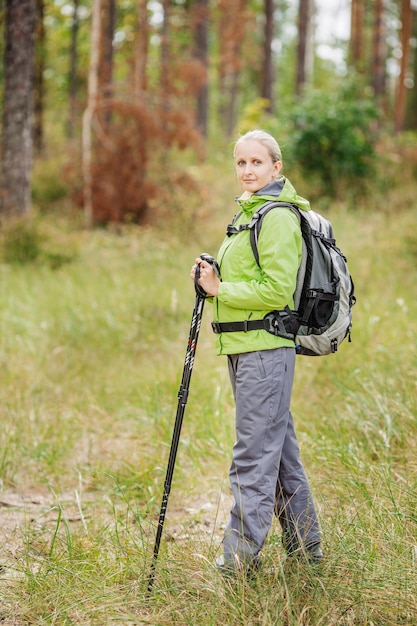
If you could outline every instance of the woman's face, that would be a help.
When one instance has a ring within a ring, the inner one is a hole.
[[[274,163],[267,148],[257,140],[248,139],[239,142],[236,147],[235,154],[235,164],[237,177],[242,189],[253,194],[264,187],[278,177],[282,164],[280,161]]]

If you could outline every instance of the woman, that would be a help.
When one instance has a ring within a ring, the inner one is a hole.
[[[215,562],[223,572],[242,571],[248,573],[261,565],[258,554],[263,546],[275,512],[282,527],[284,548],[289,556],[301,556],[312,561],[319,561],[322,557],[319,526],[309,484],[301,461],[290,408],[295,361],[295,345],[292,340],[273,334],[251,322],[261,320],[272,311],[294,306],[293,298],[302,252],[302,237],[297,216],[286,207],[274,208],[265,216],[258,242],[259,265],[256,261],[250,244],[249,231],[238,228],[249,222],[254,212],[267,201],[276,200],[295,203],[303,210],[309,210],[309,203],[297,194],[290,181],[281,175],[282,157],[278,143],[272,136],[260,129],[241,136],[236,143],[234,153],[236,173],[243,192],[238,202],[241,212],[220,248],[218,256],[222,280],[218,278],[211,264],[198,258],[190,273],[194,280],[196,267],[200,266],[199,284],[213,298],[217,353],[227,355],[230,377],[236,405],[236,440],[229,477],[234,499],[223,541],[223,556]]]

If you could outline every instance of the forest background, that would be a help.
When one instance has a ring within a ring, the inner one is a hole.
[[[416,7],[410,0],[298,0],[162,0],[6,0],[0,3],[2,17],[0,234],[1,274],[1,483],[0,618],[4,624],[381,624],[411,624],[417,622],[416,371],[417,237],[415,231],[417,162]],[[284,150],[284,170],[300,193],[333,222],[338,243],[347,254],[357,291],[352,342],[328,359],[302,359],[298,362],[293,407],[305,463],[317,499],[327,558],[322,573],[285,563],[278,528],[273,528],[264,551],[266,574],[250,584],[224,584],[213,568],[229,506],[227,471],[233,438],[233,403],[224,362],[214,356],[209,311],[205,313],[153,595],[145,593],[194,294],[187,274],[195,257],[204,250],[214,255],[234,210],[235,182],[231,155],[234,138],[255,126],[273,132]],[[324,22],[333,12],[337,19],[326,40],[320,39]]]

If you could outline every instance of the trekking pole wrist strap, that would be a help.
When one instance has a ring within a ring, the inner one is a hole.
[[[205,290],[199,285],[200,271],[200,264],[197,264],[194,280],[194,284],[195,290],[197,297],[201,298],[205,298],[209,297]],[[201,253],[200,258],[205,261],[209,263],[212,267],[219,280],[221,280],[220,269],[218,264],[216,260],[210,255],[206,253]]]

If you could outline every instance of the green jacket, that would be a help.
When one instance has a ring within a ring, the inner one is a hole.
[[[217,297],[213,298],[214,320],[220,322],[226,322],[262,319],[268,312],[284,309],[286,305],[293,309],[293,296],[296,285],[297,272],[301,261],[302,249],[302,237],[298,218],[291,210],[281,207],[268,212],[264,219],[258,241],[260,267],[256,262],[250,243],[249,231],[245,230],[225,238],[219,250],[218,257],[222,279]],[[217,354],[232,354],[284,347],[293,347],[295,342],[275,336],[264,330],[252,330],[247,332],[229,332],[216,335],[217,346]],[[242,213],[234,225],[238,226],[249,222],[254,212],[267,201],[276,200],[295,203],[303,210],[310,210],[309,202],[298,195],[289,180],[283,177],[257,192],[247,199],[238,200]]]

